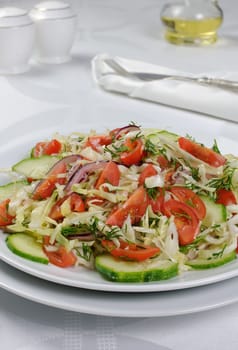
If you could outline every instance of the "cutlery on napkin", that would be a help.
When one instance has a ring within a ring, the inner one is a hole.
[[[106,54],[99,54],[92,59],[92,71],[94,79],[98,85],[105,90],[124,94],[130,97],[146,100],[159,103],[170,106],[202,113],[221,118],[238,122],[238,89],[231,89],[214,86],[194,81],[198,76],[191,73],[186,73],[168,68],[151,64],[144,62],[117,57],[111,57]],[[206,76],[210,78],[234,81],[238,79],[238,72],[234,73],[226,73],[225,78],[218,72],[201,74],[201,77]],[[178,76],[178,79],[165,78],[144,80],[140,79],[140,73],[146,73],[144,76],[150,77],[147,73],[152,74],[173,75]],[[190,78],[188,79],[179,79],[180,76]],[[136,77],[133,72],[137,75]]]

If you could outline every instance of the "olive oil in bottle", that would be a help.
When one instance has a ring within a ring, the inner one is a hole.
[[[174,44],[201,44],[205,45],[214,43],[217,39],[217,29],[221,26],[223,18],[223,13],[215,0],[184,0],[186,1],[174,4],[169,4],[164,7],[161,13],[161,20],[165,27],[165,38],[170,42]]]

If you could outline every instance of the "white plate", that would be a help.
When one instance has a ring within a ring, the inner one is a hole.
[[[103,291],[126,292],[141,292],[164,291],[175,290],[205,285],[220,281],[225,280],[238,275],[238,261],[234,261],[224,266],[214,269],[202,271],[195,271],[184,273],[180,276],[167,281],[140,284],[116,283],[105,281],[101,277],[97,272],[87,270],[83,268],[61,269],[54,266],[38,264],[21,258],[15,255],[9,251],[5,244],[5,235],[0,233],[0,258],[7,263],[23,271],[43,279],[61,284],[83,288]],[[26,156],[34,143],[52,135],[56,131],[66,134],[72,131],[89,131],[89,129],[96,126],[97,122],[94,116],[87,115],[88,124],[85,124],[78,115],[79,114],[66,109],[47,113],[30,118],[20,122],[0,133],[0,161],[1,167],[9,166]],[[238,125],[236,124],[201,116],[186,113],[180,117],[179,125],[175,117],[169,115],[165,118],[153,117],[153,115],[145,121],[143,115],[138,115],[136,122],[140,124],[144,127],[151,127],[168,128],[173,131],[183,134],[188,133],[196,137],[200,141],[205,143],[212,144],[215,137],[223,152],[231,152],[238,147],[236,139],[238,132]],[[100,131],[107,127],[111,128],[128,123],[128,119],[120,118],[120,122],[111,122],[108,118],[100,124]],[[98,111],[98,115],[104,115],[103,111]],[[109,115],[108,110],[105,115]]]
[[[179,315],[193,313],[213,309],[234,303],[238,301],[238,278],[231,279],[227,281],[206,286],[184,290],[156,293],[139,293],[141,294],[123,293],[99,292],[64,286],[41,280],[26,274],[15,269],[0,261],[0,287],[17,295],[36,302],[50,306],[66,310],[84,313],[104,316],[127,317],[157,317]]]

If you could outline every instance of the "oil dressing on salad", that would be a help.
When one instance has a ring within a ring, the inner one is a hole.
[[[95,269],[106,279],[118,282],[147,282],[168,279],[192,269],[201,269],[214,268],[229,262],[236,258],[238,227],[238,158],[231,155],[222,156],[216,143],[209,148],[188,136],[183,137],[165,130],[144,129],[132,123],[124,127],[111,130],[101,134],[92,131],[88,134],[76,133],[65,136],[57,134],[50,140],[37,142],[27,156],[7,170],[11,178],[10,182],[0,187],[0,227],[6,234],[6,244],[12,252],[22,257],[39,263],[50,264],[63,268],[83,266],[89,269]]]

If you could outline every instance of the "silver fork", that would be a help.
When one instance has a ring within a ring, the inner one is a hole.
[[[234,91],[238,90],[238,82],[224,79],[220,79],[207,77],[191,77],[179,75],[159,74],[155,73],[137,72],[131,72],[127,70],[121,65],[113,59],[107,58],[109,59],[105,59],[105,63],[117,73],[125,77],[142,81],[148,81],[146,82],[157,80],[170,79],[184,81],[189,81],[201,84],[213,86],[220,88],[229,90]]]

